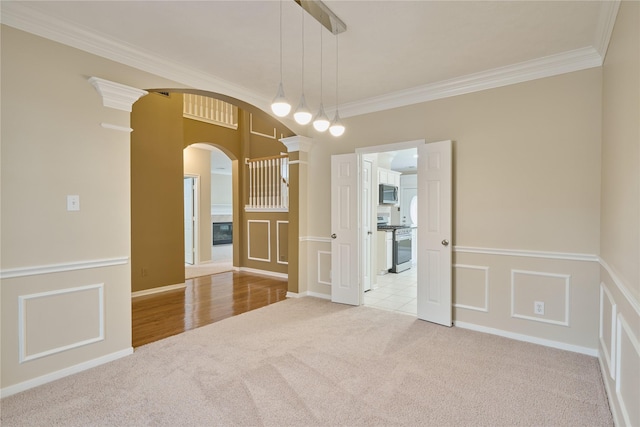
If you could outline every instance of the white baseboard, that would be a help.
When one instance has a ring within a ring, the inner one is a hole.
[[[133,354],[133,347],[129,348],[94,359],[72,366],[35,378],[10,386],[4,388],[0,390],[0,397],[4,398],[35,387],[60,379],[98,366],[118,359]]]
[[[288,292],[287,293],[286,297],[289,298],[301,298],[309,296],[327,300],[331,300],[331,296],[325,294],[307,291],[307,292],[298,293]]]
[[[257,269],[245,267],[240,267],[239,271],[269,276],[285,279],[288,279],[288,274],[286,273],[281,273],[264,270]]]
[[[601,371],[602,379],[607,397],[609,402],[609,408],[612,415],[613,416],[614,426],[621,426],[624,425],[618,421],[624,418],[617,413],[617,406],[613,403],[616,398],[613,390],[611,390],[608,380],[609,376],[609,371],[605,364],[602,356],[598,356],[599,363]]]
[[[600,356],[597,348],[589,348],[565,343],[541,338],[507,331],[459,321],[454,321],[454,326],[475,331],[481,332],[504,337],[516,340],[545,346],[573,352],[596,357]]]
[[[187,288],[185,283],[178,284],[170,285],[154,288],[133,292],[132,291],[131,297],[134,298],[142,296],[165,292],[175,290]]]

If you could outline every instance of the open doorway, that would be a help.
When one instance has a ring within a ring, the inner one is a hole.
[[[364,172],[370,167],[373,172],[361,174],[362,188],[372,188],[371,197],[362,197],[363,226],[367,227],[368,222],[374,221],[364,236],[373,236],[373,239],[365,239],[363,247],[374,247],[375,250],[362,251],[364,284],[371,282],[371,286],[364,286],[363,305],[417,316],[417,281],[418,277],[417,248],[417,147],[412,147],[362,155]],[[411,216],[411,206],[415,207]],[[371,278],[367,280],[369,272]]]
[[[199,242],[195,244],[196,248],[196,258],[194,263],[185,262],[185,278],[188,279],[233,270],[233,215],[232,162],[230,158],[219,149],[208,143],[196,143],[184,149],[184,163],[185,177],[187,172],[198,175],[195,196],[195,205],[201,207],[195,209],[199,212],[195,226],[198,231],[194,232]],[[185,186],[185,244],[189,241],[187,218],[189,214],[186,209],[189,199],[187,188]]]

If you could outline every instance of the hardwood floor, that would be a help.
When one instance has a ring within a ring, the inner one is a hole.
[[[234,271],[186,280],[186,288],[152,295],[137,297],[132,300],[132,334],[133,348],[215,322],[286,299],[288,280]]]

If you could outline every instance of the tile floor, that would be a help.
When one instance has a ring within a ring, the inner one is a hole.
[[[396,274],[392,273],[380,276],[376,276],[377,283],[372,290],[365,292],[364,299],[364,305],[387,310],[410,314],[415,316],[417,311],[417,300],[416,296],[417,282],[417,269],[415,265],[412,268],[401,273]]]

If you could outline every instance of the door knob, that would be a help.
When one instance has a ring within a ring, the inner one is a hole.
[[[368,235],[372,235],[372,231],[368,231],[367,233]]]
[[[447,239],[443,239],[445,240],[441,240],[443,241],[441,242],[444,247],[445,245],[445,247],[449,245],[449,241]]]
[[[338,236],[334,233],[330,235],[332,236],[331,237],[332,239],[336,239],[337,237]]]

